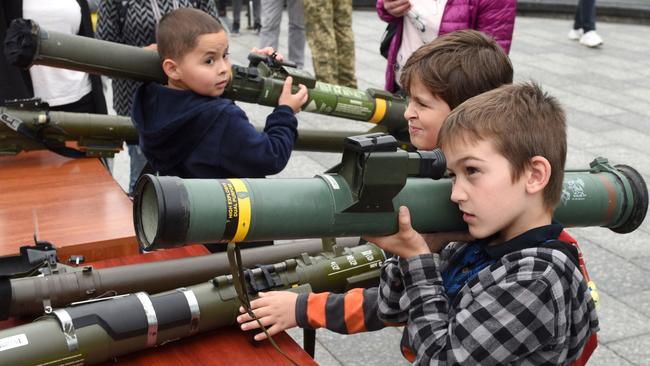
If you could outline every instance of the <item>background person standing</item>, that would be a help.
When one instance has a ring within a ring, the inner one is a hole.
[[[356,88],[354,35],[352,29],[352,0],[304,0],[306,34],[308,43],[311,50],[314,69],[317,80],[322,82]]]
[[[603,44],[602,38],[597,34],[595,29],[596,13],[595,0],[579,0],[576,10],[573,28],[569,31],[568,36],[569,39],[579,41],[579,43],[588,47],[597,47]]]
[[[288,38],[288,60],[296,63],[298,68],[303,68],[304,64],[305,34],[305,30],[304,9],[302,0],[286,0],[289,21]],[[282,15],[285,0],[264,0],[262,3],[262,25],[260,35],[260,48],[270,47],[277,51],[279,47],[279,38]]]

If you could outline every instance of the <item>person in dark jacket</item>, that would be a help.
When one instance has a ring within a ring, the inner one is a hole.
[[[152,0],[148,1],[136,0],[104,0],[99,3],[97,14],[97,27],[96,38],[102,40],[140,47],[145,47],[155,43],[157,25],[162,16],[177,8],[194,8],[199,9],[217,18],[217,9],[213,0]],[[129,116],[132,109],[135,90],[142,84],[138,81],[122,78],[112,78],[111,87],[113,95],[113,108],[118,115]],[[127,144],[129,159],[130,172],[129,176],[128,193],[132,194],[136,182],[147,162],[138,144]]]
[[[268,117],[263,134],[257,132],[242,110],[230,100],[220,97],[230,79],[230,63],[228,57],[228,37],[221,24],[213,17],[199,10],[187,8],[182,8],[170,12],[161,19],[157,34],[157,45],[164,71],[168,77],[168,85],[149,83],[138,88],[135,95],[132,118],[140,136],[140,145],[153,170],[162,175],[172,175],[184,178],[207,178],[262,177],[280,172],[288,162],[297,134],[297,121],[294,115],[307,100],[307,91],[305,85],[300,85],[297,94],[291,94],[291,78],[287,78],[277,106]]]

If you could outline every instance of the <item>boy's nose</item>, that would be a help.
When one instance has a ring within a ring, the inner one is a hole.
[[[407,121],[411,119],[416,117],[415,113],[413,111],[412,104],[413,103],[409,101],[409,103],[408,103],[404,113],[404,117]]]
[[[451,201],[455,203],[463,202],[467,199],[467,195],[466,194],[462,188],[461,185],[456,182],[453,185],[452,183]]]

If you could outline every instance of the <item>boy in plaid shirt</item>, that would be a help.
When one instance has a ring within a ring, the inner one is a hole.
[[[575,246],[556,240],[564,228],[552,220],[552,213],[561,195],[566,149],[565,115],[557,101],[543,92],[534,84],[505,85],[470,99],[451,112],[440,130],[438,144],[445,154],[453,186],[450,200],[458,204],[474,242],[448,244],[426,239],[411,227],[408,208],[401,206],[398,218],[399,232],[391,236],[367,239],[397,256],[387,261],[382,269],[379,299],[379,317],[387,322],[406,323],[402,344],[404,353],[413,352],[414,364],[482,364],[563,365],[573,363],[580,355],[588,340],[599,328],[594,302],[578,264]]]
[[[402,83],[409,96],[409,105],[404,116],[409,122],[409,132],[413,145],[422,150],[435,148],[442,123],[451,111],[466,100],[481,93],[512,82],[512,67],[503,50],[490,38],[476,31],[466,30],[445,35],[422,47],[411,56],[402,74]],[[378,317],[379,287],[372,287],[366,289],[356,288],[341,294],[331,292],[299,294],[283,291],[260,293],[260,297],[250,304],[271,335],[292,327],[317,328],[324,327],[335,332],[346,334],[377,330],[388,326],[407,322],[404,316],[401,323],[390,319],[386,322]],[[242,330],[258,329],[258,324],[245,313],[238,317]],[[555,238],[578,245],[564,230]],[[409,351],[410,347],[403,347],[404,355],[412,361],[416,355]],[[258,333],[254,339],[259,340],[266,338],[265,333]],[[456,281],[453,286],[460,288],[460,282]],[[403,345],[408,345],[408,339],[404,339]]]

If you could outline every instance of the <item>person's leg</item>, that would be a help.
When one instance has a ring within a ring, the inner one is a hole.
[[[261,7],[260,0],[252,0],[253,10],[252,8],[253,14],[253,30],[258,33],[261,31]]]
[[[588,47],[597,47],[603,44],[603,40],[596,32],[595,27],[596,17],[595,0],[580,0],[580,18],[581,26],[583,30],[583,34],[580,38],[579,43]]]
[[[355,71],[355,53],[354,36],[352,28],[352,0],[332,0],[335,11],[334,16],[334,26],[336,41],[338,73],[337,77],[339,85],[356,88],[357,86]]]
[[[580,9],[581,23],[581,27],[585,33],[596,29],[595,28],[596,13],[595,4],[595,0],[580,0],[579,5]]]
[[[284,0],[264,0],[261,4],[261,13],[262,25],[260,35],[260,39],[259,48],[269,47],[269,46],[276,50],[278,49],[280,26]]]
[[[242,0],[232,0],[233,10],[233,20],[231,32],[235,34],[239,33],[240,29],[240,16],[242,4]]]
[[[577,30],[583,28],[582,21],[582,6],[584,2],[583,0],[579,0],[576,9],[574,18],[574,22],[573,29]]]
[[[128,151],[130,158],[130,171],[129,190],[128,192],[130,196],[135,188],[135,184],[147,162],[146,158],[142,152],[138,145],[128,145]]]
[[[313,65],[316,77],[319,81],[332,84],[338,84],[338,72],[336,42],[334,28],[332,0],[304,0],[305,25],[307,41],[311,50]]]
[[[289,21],[288,37],[289,47],[289,60],[290,60],[296,63],[297,67],[302,69],[304,66],[304,52],[306,43],[305,34],[305,30],[304,9],[302,0],[287,0],[287,6]]]

